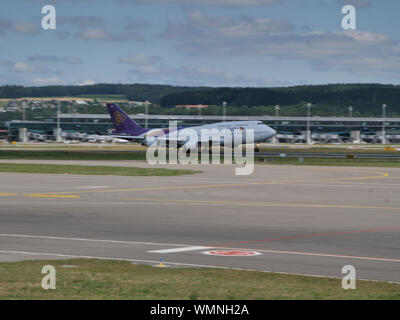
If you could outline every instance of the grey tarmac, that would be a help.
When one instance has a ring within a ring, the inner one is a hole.
[[[357,278],[364,279],[400,282],[400,200],[398,193],[400,182],[400,168],[371,168],[257,165],[252,176],[236,176],[233,165],[203,165],[193,166],[171,165],[160,167],[202,170],[199,174],[174,177],[130,177],[0,173],[0,261],[14,261],[26,259],[102,258],[127,260],[137,263],[155,265],[162,258],[164,263],[172,267],[219,267],[336,277],[341,277],[342,266],[350,264],[357,268]],[[12,162],[66,164],[138,166],[149,167],[145,162],[131,161],[53,161],[12,160]],[[204,253],[223,250],[233,254],[238,251],[261,253],[253,256],[221,256]]]

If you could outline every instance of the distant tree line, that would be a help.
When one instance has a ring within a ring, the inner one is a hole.
[[[354,106],[354,116],[379,116],[381,104],[388,104],[388,114],[400,115],[400,86],[375,84],[340,84],[286,87],[278,88],[238,88],[182,87],[163,85],[137,84],[97,84],[85,86],[46,86],[40,87],[0,86],[0,98],[45,97],[57,97],[95,95],[122,95],[131,101],[152,101],[154,110],[160,111],[156,105],[160,105],[167,113],[176,114],[184,112],[164,108],[171,108],[177,105],[191,105],[204,104],[217,107],[202,111],[203,113],[219,114],[221,105],[225,100],[228,104],[228,114],[235,115],[274,115],[274,105],[281,105],[280,115],[305,115],[305,103],[312,103],[315,107],[313,111],[313,115],[327,116],[332,115],[346,115],[348,106]],[[194,109],[193,114],[199,112]]]
[[[128,100],[135,101],[150,101],[153,103],[159,104],[162,97],[174,93],[178,93],[191,90],[211,89],[209,88],[185,87],[177,87],[165,85],[132,84],[131,84],[94,84],[96,85],[78,86],[48,86],[34,87],[12,86],[0,86],[0,98],[6,98],[41,97],[62,97],[86,95],[124,95]]]
[[[380,108],[382,104],[387,104],[392,112],[400,113],[400,86],[373,84],[335,84],[331,85],[300,86],[281,88],[215,88],[207,90],[196,90],[174,93],[167,95],[162,98],[160,103],[162,107],[170,107],[181,104],[203,104],[220,106],[225,101],[231,106],[235,107],[250,108],[261,106],[272,106],[277,105],[284,106],[296,106],[301,109],[304,104],[309,102],[322,108],[334,109],[336,107],[344,109],[352,105],[357,110],[364,114],[380,115]]]

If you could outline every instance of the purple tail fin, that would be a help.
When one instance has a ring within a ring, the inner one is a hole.
[[[138,124],[131,119],[118,105],[114,103],[111,103],[106,105],[114,125],[116,132],[123,133],[131,134],[135,135],[139,135],[147,131],[146,130],[146,129],[141,128]]]

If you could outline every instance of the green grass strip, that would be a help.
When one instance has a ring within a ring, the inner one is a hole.
[[[382,282],[357,281],[357,290],[344,290],[341,286],[341,279],[279,274],[250,271],[191,268],[156,268],[149,266],[134,265],[126,261],[76,260],[59,261],[29,261],[0,263],[0,299],[167,299],[180,300],[217,299],[239,300],[252,299],[299,299],[316,300],[325,299],[329,300],[338,299],[373,299],[400,300],[400,285]],[[53,265],[56,269],[56,290],[43,290],[40,285],[44,275],[40,272],[45,265]],[[76,268],[63,268],[62,265],[74,265]]]
[[[400,159],[355,159],[333,158],[303,157],[305,158],[297,157],[286,157],[282,158],[278,157],[256,157],[255,163],[259,164],[286,165],[301,165],[324,166],[342,166],[365,167],[383,167],[400,168]]]
[[[112,161],[121,160],[146,160],[146,152],[119,152],[75,151],[34,151],[0,150],[0,159],[16,159],[39,160],[114,160]]]
[[[92,175],[106,175],[129,176],[178,176],[184,174],[193,174],[201,171],[185,170],[175,170],[160,168],[148,168],[126,167],[98,166],[63,165],[35,164],[24,164],[4,163],[0,163],[0,172],[29,173],[54,174],[69,174]]]

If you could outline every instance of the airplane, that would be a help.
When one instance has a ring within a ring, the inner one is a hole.
[[[246,144],[246,129],[254,129],[254,139],[253,143],[257,146],[257,143],[264,142],[276,135],[276,131],[270,127],[266,125],[261,121],[241,121],[221,122],[199,126],[185,127],[177,127],[176,130],[191,129],[197,134],[197,139],[194,143],[195,145],[186,139],[179,139],[179,133],[171,134],[168,128],[160,128],[146,129],[141,127],[134,121],[115,103],[110,103],[106,105],[114,125],[115,129],[111,135],[117,138],[138,142],[145,146],[151,146],[158,142],[165,141],[168,147],[169,141],[175,141],[178,148],[185,146],[186,149],[196,149],[205,144],[214,145],[224,146],[224,140],[222,136],[218,141],[212,141],[212,137],[208,137],[207,141],[202,141],[201,131],[206,129],[209,130],[215,129],[227,132],[232,135],[239,132],[243,138],[238,141],[235,140],[235,146],[242,144]],[[256,147],[254,152],[259,152],[258,147]]]

